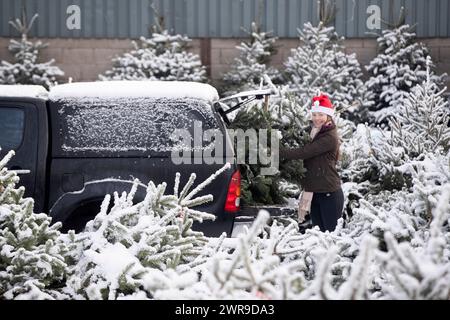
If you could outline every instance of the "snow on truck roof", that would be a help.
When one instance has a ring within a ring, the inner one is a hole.
[[[78,82],[58,85],[51,88],[48,99],[55,100],[81,98],[99,98],[103,99],[128,98],[189,98],[203,100],[210,102],[218,101],[219,97],[217,90],[208,84],[192,82],[174,81],[100,81],[96,82]]]
[[[23,97],[36,98],[47,99],[48,92],[43,86],[37,85],[21,85],[16,84],[12,85],[0,85],[0,97]]]

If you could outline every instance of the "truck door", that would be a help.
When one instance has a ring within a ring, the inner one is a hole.
[[[0,158],[2,158],[11,150],[15,150],[15,155],[7,165],[8,169],[13,170],[18,170],[20,179],[19,186],[25,186],[25,197],[34,197],[36,182],[36,174],[38,150],[38,120],[37,107],[30,101],[26,102],[18,98],[0,98]]]

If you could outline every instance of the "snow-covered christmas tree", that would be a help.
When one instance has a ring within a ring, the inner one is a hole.
[[[242,91],[258,89],[262,80],[262,75],[265,74],[275,83],[280,83],[282,79],[280,72],[269,64],[271,58],[275,53],[275,43],[277,38],[273,36],[271,32],[265,32],[261,31],[261,26],[254,22],[252,22],[250,31],[245,30],[250,37],[249,41],[243,41],[240,45],[236,47],[239,51],[239,55],[231,66],[231,70],[224,74],[223,78],[226,94],[229,95]]]
[[[152,298],[153,291],[145,289],[150,286],[155,276],[169,269],[174,270],[178,267],[189,268],[189,264],[202,254],[203,248],[208,241],[202,232],[194,231],[191,228],[194,221],[214,220],[215,215],[195,210],[191,208],[212,200],[212,195],[196,196],[205,186],[230,167],[228,163],[214,174],[191,190],[197,177],[193,173],[184,187],[180,188],[180,174],[176,174],[173,195],[166,195],[166,182],[156,186],[151,180],[146,187],[147,191],[144,201],[133,204],[133,199],[140,182],[136,181],[129,193],[114,194],[114,205],[109,209],[111,198],[110,194],[105,197],[98,215],[88,223],[83,233],[78,236],[82,244],[72,276],[68,281],[72,294],[81,299],[114,299],[129,295],[139,295],[145,298]]]
[[[100,80],[155,80],[178,81],[187,81],[204,82],[207,80],[206,73],[206,69],[202,64],[199,55],[187,51],[189,47],[188,45],[191,40],[187,37],[179,34],[171,35],[168,30],[164,28],[162,17],[160,22],[153,26],[150,38],[140,37],[139,42],[132,41],[133,50],[113,59],[113,69],[106,71],[103,75],[99,75]]]
[[[432,75],[430,69],[431,63],[431,59],[428,55],[427,60],[426,79],[421,83],[412,88],[410,92],[406,93],[401,103],[396,106],[396,113],[392,115],[389,123],[392,131],[392,144],[398,147],[402,146],[411,157],[417,157],[425,152],[439,153],[448,152],[450,148],[450,127],[447,126],[450,118],[448,111],[448,101],[444,100],[443,94],[447,88],[440,90],[438,86],[432,79]]]
[[[399,112],[399,108],[408,94],[415,85],[420,84],[427,79],[426,70],[426,60],[429,55],[428,50],[424,44],[419,42],[415,42],[415,33],[411,31],[412,28],[406,24],[402,24],[395,28],[383,30],[382,35],[377,39],[378,45],[378,54],[370,63],[366,68],[370,77],[366,83],[370,98],[374,103],[370,108],[371,118],[371,122],[377,124],[387,122],[388,117]],[[434,66],[431,62],[430,67],[430,75],[431,81],[436,82],[438,86],[442,85],[442,80],[445,75],[439,76],[435,75],[432,70]]]
[[[68,247],[59,239],[60,222],[50,226],[51,218],[43,213],[39,214],[33,213],[34,201],[30,198],[23,198],[25,187],[16,188],[19,178],[16,172],[8,170],[6,166],[15,153],[11,150],[0,162],[0,290],[0,298],[9,299],[59,299],[68,297],[60,291],[65,285],[68,272],[67,264],[65,260],[65,255],[68,251]]]
[[[28,40],[28,34],[38,16],[36,13],[28,23],[25,8],[23,8],[21,19],[17,19],[9,22],[21,35],[21,41],[11,40],[8,49],[14,56],[15,61],[12,63],[5,61],[1,61],[0,68],[0,84],[29,84],[42,85],[48,88],[55,84],[58,79],[65,74],[59,67],[53,65],[55,59],[42,63],[38,62],[40,51],[48,46],[48,44],[44,44],[40,41],[32,42]]]
[[[305,234],[299,234],[296,223],[280,224],[274,219],[270,222],[268,212],[261,212],[250,229],[235,239],[220,238],[206,245],[202,255],[197,257],[192,267],[179,269],[183,276],[168,271],[154,276],[151,283],[155,299],[211,299],[422,299],[447,299],[450,291],[450,275],[448,223],[450,216],[450,181],[439,167],[446,159],[429,158],[422,165],[435,164],[432,175],[441,172],[439,180],[431,181],[427,175],[418,176],[417,185],[411,192],[393,194],[388,204],[373,202],[379,208],[362,206],[345,226],[342,219],[333,233],[322,232],[316,228],[307,230]],[[424,190],[433,191],[432,202],[426,206],[426,199],[417,195]],[[428,210],[430,214],[430,220],[423,219]]]
[[[310,22],[304,24],[303,30],[298,30],[301,44],[298,48],[292,49],[291,56],[285,61],[286,72],[288,76],[289,85],[292,91],[305,103],[319,91],[323,92],[328,94],[338,110],[346,109],[347,116],[357,121],[363,121],[366,117],[365,113],[370,103],[367,99],[367,95],[363,81],[361,80],[362,72],[359,63],[356,58],[355,54],[347,54],[343,52],[343,47],[340,43],[343,41],[343,37],[339,37],[332,26],[326,27],[321,21],[318,26],[313,26]]]
[[[440,300],[448,300],[450,296],[450,250],[449,224],[450,214],[450,184],[447,183],[436,201],[432,211],[432,219],[429,227],[419,231],[411,243],[405,242],[399,243],[389,232],[384,236],[389,250],[382,258],[381,271],[377,281],[381,289],[379,296],[389,299]]]
[[[50,273],[52,258],[64,264],[55,252],[40,256],[34,247],[32,255],[35,259],[19,265],[27,271],[7,265],[6,272],[0,272],[2,286],[16,285],[2,296],[7,299],[17,298],[40,299],[48,298],[97,299],[351,299],[448,299],[450,292],[450,168],[449,155],[427,153],[423,155],[422,160],[406,163],[403,169],[413,175],[414,183],[412,188],[399,191],[387,191],[365,197],[353,216],[346,223],[341,218],[334,232],[322,232],[317,228],[309,229],[302,235],[295,222],[280,223],[266,212],[261,212],[252,225],[237,238],[228,239],[224,236],[207,239],[191,230],[192,219],[209,218],[209,215],[188,208],[209,200],[210,196],[193,198],[205,185],[227,168],[226,166],[191,191],[194,175],[180,192],[179,179],[177,174],[173,195],[165,195],[165,183],[157,186],[150,182],[147,187],[147,194],[144,201],[132,204],[138,181],[129,193],[115,194],[114,205],[109,209],[110,196],[105,198],[98,216],[88,224],[85,231],[77,236],[78,253],[70,256],[76,260],[69,272],[70,278],[65,283],[57,272]],[[22,198],[23,190],[13,188],[18,179],[15,173],[4,168],[12,153],[0,162],[0,184],[1,264],[11,256],[17,243],[9,239],[21,239],[20,250],[42,238],[51,249],[49,238],[62,237],[54,232],[50,235],[29,231],[23,226],[15,228],[17,236],[12,238],[8,233],[13,223],[22,221],[21,216],[30,219],[25,225],[32,229],[38,225],[48,227],[47,223],[37,223],[41,215],[15,215],[11,212],[19,208],[17,200],[24,206],[30,206],[30,202]],[[48,276],[47,280],[59,283],[59,295],[50,289],[31,285]],[[27,272],[35,267],[40,267],[39,272]],[[60,244],[60,253],[68,250]],[[73,245],[73,234],[67,245]],[[13,278],[12,271],[16,271],[17,278]],[[24,273],[28,281],[23,283]]]

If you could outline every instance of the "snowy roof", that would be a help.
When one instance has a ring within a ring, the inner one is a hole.
[[[219,100],[218,91],[213,87],[207,84],[193,82],[173,81],[99,81],[97,82],[81,82],[58,85],[51,88],[49,96],[50,100],[55,100],[77,98],[175,98],[190,98],[208,101],[211,102]]]
[[[0,85],[0,97],[25,97],[36,98],[47,99],[48,92],[43,86],[37,85]]]

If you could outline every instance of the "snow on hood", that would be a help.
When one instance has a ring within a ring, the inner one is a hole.
[[[58,85],[51,88],[49,96],[50,100],[58,100],[70,98],[104,98],[108,99],[123,98],[191,98],[213,102],[218,100],[219,96],[217,90],[213,87],[207,84],[194,82],[172,81],[100,81],[96,82],[81,82]]]
[[[42,86],[38,85],[0,85],[0,97],[25,97],[36,98],[47,99],[48,95],[48,91]]]

